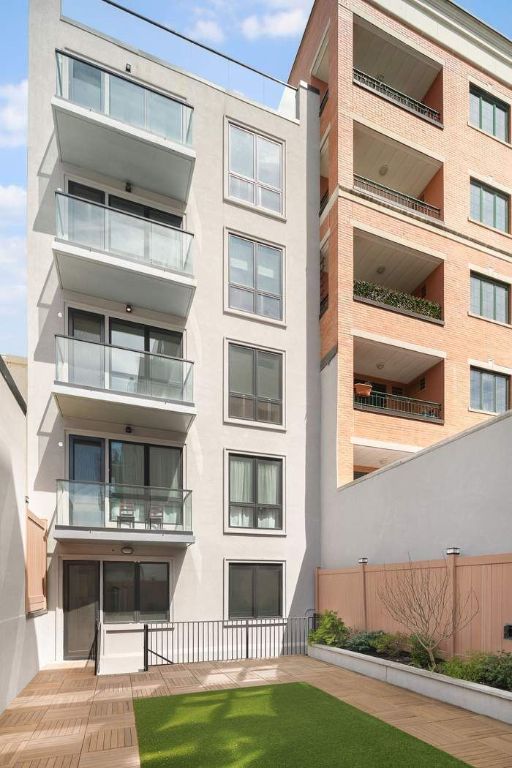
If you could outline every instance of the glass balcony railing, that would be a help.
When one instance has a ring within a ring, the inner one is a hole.
[[[62,336],[56,336],[56,382],[59,383],[122,394],[135,395],[180,403],[193,404],[193,363],[179,358],[173,358],[159,354],[140,351]]]
[[[193,275],[192,250],[193,235],[183,230],[131,214],[58,192],[56,196],[56,231],[58,239],[91,249],[100,251],[142,264],[188,275]]]
[[[57,52],[57,96],[99,114],[104,115],[136,128],[143,129],[153,134],[178,143],[189,146],[192,139],[192,119],[193,109],[187,104],[140,85],[126,78],[116,75],[89,63],[62,53]]]
[[[440,403],[412,398],[403,396],[377,392],[372,392],[368,397],[357,395],[354,396],[354,407],[359,410],[382,412],[397,416],[422,420],[440,422],[442,419],[442,407]]]
[[[186,532],[192,532],[192,493],[187,490],[111,483],[84,482],[79,481],[57,480],[57,512],[56,525],[61,526],[79,528],[102,529],[147,530]]]
[[[398,207],[412,210],[429,218],[441,219],[441,209],[423,201],[393,189],[380,184],[370,179],[358,175],[354,175],[354,189],[364,192],[381,199]]]

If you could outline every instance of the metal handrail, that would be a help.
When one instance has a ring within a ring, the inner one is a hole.
[[[194,362],[186,359],[162,354],[162,353],[151,352],[129,348],[122,346],[108,344],[92,340],[85,340],[70,336],[67,336],[63,334],[55,334],[55,338],[58,338],[74,342],[95,345],[110,349],[130,352],[138,355],[152,357],[156,357],[188,364],[193,366]]]
[[[76,195],[72,195],[66,192],[60,190],[56,190],[55,195],[59,197],[67,198],[79,202],[83,202],[91,206],[102,209],[115,214],[137,219],[147,224],[151,224],[166,228],[191,237],[194,237],[194,233],[179,227],[151,219],[107,205],[91,201]]]
[[[434,419],[441,420],[441,414],[442,404],[438,402],[407,397],[402,395],[395,395],[391,393],[372,392],[369,396],[354,395],[354,407],[363,410],[380,410],[393,412],[427,420]]]
[[[76,483],[82,485],[105,486],[111,486],[127,488],[143,489],[159,491],[175,491],[184,494],[184,498],[192,493],[192,491],[187,489],[175,488],[164,486],[150,486],[130,483],[132,484],[111,482],[107,483],[107,482],[84,480],[71,480],[68,478],[60,478],[56,480],[57,484],[68,483]]]
[[[379,198],[383,198],[404,208],[409,208],[433,218],[441,218],[441,209],[437,207],[399,191],[381,184],[358,174],[354,174],[354,187],[359,190],[373,194]]]
[[[441,123],[441,116],[440,112],[390,86],[386,83],[360,70],[353,68],[353,77],[355,82],[365,86],[383,95],[417,113],[437,123]]]

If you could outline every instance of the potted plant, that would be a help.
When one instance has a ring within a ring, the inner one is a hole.
[[[356,395],[364,397],[369,397],[372,392],[372,384],[369,382],[356,382],[354,385]]]

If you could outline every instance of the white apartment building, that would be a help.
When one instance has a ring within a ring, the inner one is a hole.
[[[319,405],[318,256],[319,98],[314,89],[284,87],[282,103],[264,106],[61,17],[59,0],[32,0],[30,11],[28,170],[28,504],[33,514],[48,521],[48,565],[45,657],[40,662],[88,657],[98,619],[101,623],[102,668],[106,671],[140,669],[142,624],[153,621],[301,616],[314,606],[313,571],[319,560]]]

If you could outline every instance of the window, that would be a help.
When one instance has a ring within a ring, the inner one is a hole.
[[[471,274],[471,312],[480,316],[498,321],[504,323],[509,323],[509,287],[508,285],[485,278],[477,274]]]
[[[509,214],[510,200],[509,196],[477,181],[471,179],[471,197],[470,214],[472,219],[479,221],[489,226],[505,232],[509,232]]]
[[[239,310],[278,320],[282,320],[282,250],[235,235],[230,234],[228,241],[229,265],[229,307]]]
[[[321,249],[320,256],[320,317],[324,314],[328,307],[329,301],[329,283],[328,260],[328,243]]]
[[[509,378],[507,375],[499,374],[475,368],[471,368],[471,391],[470,400],[472,408],[489,412],[498,413],[502,413],[508,409],[508,402]]]
[[[278,424],[282,424],[282,358],[281,354],[230,343],[229,348],[229,416],[233,418]]]
[[[470,89],[470,122],[477,127],[486,132],[504,141],[509,142],[509,106],[486,92],[471,84]]]
[[[229,563],[229,618],[265,618],[282,616],[282,564]]]
[[[283,212],[283,197],[282,144],[234,125],[229,124],[229,196],[253,205],[279,213]]]
[[[282,460],[278,459],[264,458],[232,454],[229,458],[229,526],[236,528],[269,529],[277,530],[282,528]]]
[[[104,623],[110,623],[164,621],[169,620],[169,567],[167,563],[139,563],[120,561],[118,562],[104,562],[103,567],[103,607]]]

